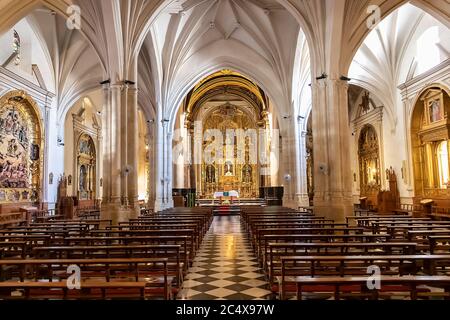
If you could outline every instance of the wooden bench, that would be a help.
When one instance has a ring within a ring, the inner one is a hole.
[[[315,278],[298,276],[300,277],[290,277],[285,280],[291,283],[295,283],[297,300],[303,300],[303,292],[329,292],[333,294],[334,300],[340,300],[343,296],[347,297],[356,295],[366,297],[370,299],[376,300],[381,297],[383,292],[402,292],[407,294],[411,300],[415,300],[421,297],[431,297],[435,296],[440,297],[444,296],[448,298],[450,295],[450,276],[404,276],[400,277],[392,276],[381,276],[380,281],[381,289],[369,289],[367,286],[368,277],[329,277]],[[434,292],[418,287],[426,285],[445,289],[444,294],[439,292]],[[283,300],[285,296],[284,292],[280,292],[280,299]],[[280,287],[283,287],[282,279],[279,276]]]
[[[301,242],[299,243],[310,242],[320,242],[329,243],[336,242],[343,243],[352,242],[350,243],[359,242],[374,242],[379,241],[386,242],[390,235],[357,234],[351,235],[339,235],[307,234],[284,234],[274,235],[270,235],[264,235],[260,240],[255,249],[257,258],[261,261],[268,250],[268,244],[271,243],[283,242],[284,243],[294,243]]]
[[[115,236],[111,236],[107,237],[70,237],[64,239],[64,246],[105,246],[122,245],[126,246],[133,245],[180,245],[180,253],[181,261],[184,261],[185,265],[185,272],[192,263],[194,257],[193,253],[194,245],[190,240],[191,238],[187,236]]]
[[[102,259],[33,259],[11,260],[0,260],[0,281],[5,279],[3,269],[6,265],[18,269],[18,277],[22,283],[27,279],[39,280],[39,278],[52,282],[57,278],[64,279],[68,278],[67,269],[69,266],[76,265],[80,267],[82,279],[95,279],[100,278],[104,281],[109,282],[115,279],[133,279],[138,283],[142,277],[151,285],[161,291],[163,298],[170,299],[171,289],[170,285],[174,279],[168,276],[167,258],[106,258]],[[158,265],[163,265],[163,276],[158,276],[161,269]],[[156,278],[152,273],[156,265]],[[43,276],[39,276],[42,272]]]
[[[181,245],[116,245],[112,246],[87,246],[37,247],[33,248],[33,257],[37,259],[75,259],[86,258],[90,259],[107,258],[168,258],[167,264],[169,276],[174,276],[176,281],[175,285],[179,287],[187,270],[187,261],[182,262],[180,253],[181,249]]]
[[[27,223],[26,214],[27,213],[21,212],[13,212],[11,213],[4,213],[0,214],[0,227],[4,227],[10,225],[19,225]]]
[[[429,250],[430,254],[434,254],[437,252],[441,252],[450,253],[450,235],[436,235],[434,236],[432,235],[428,237],[429,239]]]
[[[281,261],[281,257],[286,256],[331,256],[336,255],[340,256],[355,255],[365,256],[370,255],[399,255],[403,254],[407,255],[411,255],[415,254],[417,243],[397,242],[377,242],[371,243],[349,242],[345,243],[333,242],[331,243],[270,243],[269,242],[265,260],[267,264],[267,269],[269,274],[273,274],[275,269],[276,263]],[[280,268],[281,271],[281,264],[279,264]]]
[[[112,282],[96,281],[85,281],[81,283],[80,289],[69,289],[65,281],[55,282],[9,282],[0,282],[0,298],[10,300],[23,299],[27,300],[36,299],[100,299],[104,300],[111,297],[123,299],[131,298],[147,299],[146,288],[150,285],[146,281],[132,282],[116,281]],[[22,289],[24,293],[19,295],[13,293]],[[96,290],[100,291],[100,294],[95,292]],[[134,295],[133,291],[138,291]]]
[[[16,258],[18,257],[25,258],[27,254],[27,243],[23,241],[4,241],[0,242],[0,248],[2,251],[2,259],[7,258]]]
[[[281,275],[282,270],[281,261],[282,257],[289,256],[350,256],[360,256],[375,255],[373,256],[398,255],[402,254],[409,255],[414,255],[417,243],[395,243],[397,242],[367,243],[352,242],[342,243],[334,242],[332,243],[269,243],[265,258],[265,264],[264,269],[269,278],[269,282],[272,286],[276,276]]]

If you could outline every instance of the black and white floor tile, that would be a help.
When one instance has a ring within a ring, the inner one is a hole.
[[[255,300],[268,299],[271,293],[268,289],[268,285],[262,272],[259,267],[250,244],[247,239],[245,234],[241,232],[240,216],[222,216],[216,217],[208,233],[205,237],[193,264],[188,273],[177,298],[191,300]]]

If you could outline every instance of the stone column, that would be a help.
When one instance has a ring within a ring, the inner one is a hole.
[[[165,147],[166,152],[166,166],[165,185],[166,203],[166,207],[168,208],[172,208],[174,207],[173,196],[172,197],[173,191],[172,193],[173,185],[173,159],[172,148],[173,138],[173,134],[171,131],[166,133],[166,149]]]
[[[103,135],[104,142],[102,146],[103,146],[103,185],[102,204],[108,204],[111,200],[111,180],[111,158],[112,154],[111,135],[111,89],[109,83],[105,83],[103,86],[103,104],[102,113]]]
[[[159,114],[156,122],[157,128],[156,126],[155,153],[155,159],[156,163],[155,168],[155,202],[154,211],[157,212],[161,211],[165,209],[165,204],[164,199],[165,195],[164,193],[165,167],[164,160],[165,138],[164,140],[165,132],[165,123]]]
[[[353,210],[350,153],[349,140],[348,101],[348,86],[345,81],[334,79],[316,80],[312,86],[314,112],[312,113],[314,144],[314,172],[315,192],[314,203],[316,214],[325,216],[339,222],[345,221],[345,216],[352,214]]]
[[[281,128],[282,142],[282,152],[280,162],[280,175],[284,188],[283,206],[289,207],[295,209],[299,207],[296,199],[296,190],[297,170],[295,162],[296,156],[296,150],[295,127],[292,116],[288,116],[282,120]]]
[[[44,107],[44,133],[45,137],[44,142],[44,153],[43,159],[48,159],[50,147],[50,133],[49,135],[50,129],[50,106],[46,103]],[[43,182],[42,186],[42,196],[41,200],[44,204],[49,202],[48,196],[49,194],[49,176],[50,172],[49,168],[50,164],[50,161],[44,161],[43,170],[42,174],[44,178],[40,180]],[[54,184],[56,179],[54,179],[53,182]]]
[[[130,215],[136,218],[139,214],[138,174],[139,145],[138,126],[138,89],[134,86],[128,88],[127,97],[128,102],[127,109],[127,127],[128,131],[127,138],[127,164],[131,169],[128,175],[127,185],[128,193],[127,192],[128,203],[131,211]]]

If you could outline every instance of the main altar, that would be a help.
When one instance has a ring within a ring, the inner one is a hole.
[[[238,204],[240,201],[239,194],[237,191],[233,190],[231,191],[219,192],[215,192],[213,196],[212,204],[214,205],[216,204],[216,200],[219,199],[219,204],[222,205],[233,205],[237,200]]]

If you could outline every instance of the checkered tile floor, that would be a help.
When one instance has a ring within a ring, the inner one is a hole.
[[[246,238],[245,234],[241,232],[240,216],[223,216],[216,217],[208,233],[204,239],[201,248],[194,261],[193,265],[190,269],[183,284],[182,289],[177,298],[191,300],[256,300],[267,299],[271,292],[267,290],[268,285],[258,265],[250,244]]]

